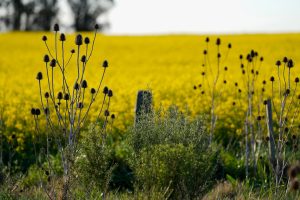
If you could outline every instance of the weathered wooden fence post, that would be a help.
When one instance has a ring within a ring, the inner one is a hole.
[[[269,152],[270,160],[274,169],[275,169],[276,163],[275,150],[276,152],[275,145],[274,134],[273,129],[272,112],[272,106],[271,99],[268,99],[266,105],[266,116],[268,132],[269,136]]]
[[[152,93],[150,91],[146,90],[142,90],[138,91],[136,104],[135,115],[135,125],[138,122],[142,114],[148,114],[152,112]]]

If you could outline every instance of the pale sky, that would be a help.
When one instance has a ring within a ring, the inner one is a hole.
[[[289,32],[300,32],[300,0],[115,0],[115,6],[106,17],[111,23],[111,29],[106,33],[111,34],[157,34],[180,33],[234,33]]]

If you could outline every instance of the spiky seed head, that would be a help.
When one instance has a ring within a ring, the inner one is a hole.
[[[223,83],[226,84],[228,82],[225,80],[223,80]]]
[[[260,57],[260,58],[261,63],[264,59],[263,57]]]
[[[85,63],[86,61],[86,56],[84,54],[81,58],[81,62]]]
[[[197,88],[197,86],[195,85],[193,87],[195,91]]]
[[[286,89],[285,94],[286,96],[290,94],[290,89]]]
[[[270,137],[268,135],[266,138],[266,141],[269,141],[270,139]]]
[[[203,53],[205,56],[207,54],[207,50],[204,50]]]
[[[229,50],[230,49],[232,48],[232,44],[230,42],[228,45]]]
[[[270,81],[272,82],[276,81],[275,80],[274,76],[271,76]]]
[[[296,178],[296,177],[300,172],[300,166],[298,165],[292,165],[288,170],[288,175],[290,179],[292,179]]]
[[[34,108],[31,109],[31,114],[34,115],[36,115],[36,109]]]
[[[265,88],[262,88],[262,92],[265,92]]]
[[[67,92],[64,96],[64,100],[68,101],[70,98],[69,94]]]
[[[294,133],[292,136],[293,141],[294,140],[296,140],[296,135]]]
[[[264,86],[266,84],[266,80],[263,80],[262,84],[263,83]]]
[[[110,111],[106,110],[105,109],[104,116],[108,117],[110,113],[108,112]]]
[[[59,92],[57,96],[57,99],[61,100],[62,98],[63,100],[63,93],[61,92]]]
[[[36,110],[35,108],[36,115],[39,116],[40,114],[41,113],[39,108],[37,108]]]
[[[46,170],[45,173],[48,177],[49,175],[50,174],[48,170]]]
[[[199,84],[198,87],[201,88],[202,86],[202,84]]]
[[[73,54],[74,52],[75,54],[75,50],[73,48],[70,52]]]
[[[238,83],[236,81],[235,84],[236,88],[238,85]]]
[[[205,74],[205,72],[202,72],[201,75],[204,76]]]
[[[218,58],[221,58],[221,54],[219,52],[217,55]]]
[[[44,35],[42,38],[42,39],[44,42],[47,41],[47,36]]]
[[[254,69],[251,69],[251,73],[254,74]]]
[[[85,44],[89,44],[90,42],[90,41],[89,37],[85,37],[84,42]]]
[[[82,45],[82,36],[83,35],[79,34],[77,36],[76,35],[75,44],[79,46]]]
[[[255,57],[255,51],[253,50],[251,50],[250,55],[252,58]]]
[[[241,68],[243,69],[244,68],[244,64],[241,64]]]
[[[111,117],[111,119],[115,119],[115,114],[112,114]]]
[[[292,59],[289,59],[287,63],[287,67],[290,68],[294,67],[294,63]]]
[[[216,42],[216,46],[217,44],[218,46],[222,43],[221,42],[220,38],[217,38]]]
[[[295,83],[298,83],[299,81],[299,77],[296,77],[295,79]]]
[[[96,23],[94,27],[97,31],[99,29],[99,25],[97,24]]]
[[[36,79],[40,81],[41,79],[42,81],[43,77],[42,72],[38,72],[36,78]]]
[[[289,130],[289,128],[287,127],[285,127],[284,131],[287,133]]]
[[[201,91],[201,94],[204,95],[205,93],[205,91]]]
[[[59,26],[56,22],[56,24],[54,24],[54,30],[55,32],[59,31]]]
[[[87,81],[85,80],[83,80],[81,84],[81,87],[85,89],[86,88],[88,87]]]
[[[105,95],[108,94],[109,89],[108,88],[106,85],[103,90],[103,92]]]
[[[283,60],[284,63],[287,63],[288,62],[288,58],[286,57],[284,57]]]
[[[209,37],[206,37],[205,42],[209,43],[208,42],[210,41]]]
[[[276,66],[280,67],[279,66],[281,65],[281,61],[279,60],[276,61]]]
[[[44,96],[46,99],[50,97],[48,96],[50,96],[48,92],[45,92]]]
[[[300,95],[298,95],[297,98],[300,99]]]
[[[241,93],[243,91],[240,89],[238,89],[238,92]]]
[[[224,70],[227,71],[228,69],[227,65],[226,67],[225,65]]]
[[[112,97],[113,96],[113,92],[114,91],[110,90],[108,92],[108,97]]]
[[[232,102],[232,106],[235,106],[236,104],[236,102]]]
[[[60,41],[64,42],[66,39],[66,37],[64,33],[61,33],[60,36]]]
[[[81,102],[78,103],[78,108],[81,109],[83,108],[83,103]]]
[[[14,139],[16,138],[16,135],[14,134],[12,134],[11,138]]]
[[[106,60],[104,60],[102,66],[102,67],[107,68],[108,66],[108,61]]]
[[[74,89],[77,90],[79,89],[79,84],[76,82],[74,85]]]
[[[267,102],[269,101],[265,100],[263,102],[264,105],[267,105]]]
[[[44,54],[44,59],[43,59],[45,63],[48,63],[50,60],[49,56],[46,54],[45,56]]]
[[[51,68],[52,67],[55,67],[56,65],[56,60],[54,59],[52,59],[50,63]]]
[[[260,121],[261,120],[261,116],[257,116],[257,120]]]
[[[91,94],[95,94],[96,92],[97,91],[93,88],[91,88],[91,92],[90,90]]]
[[[243,68],[242,73],[243,74],[245,74],[245,70]]]
[[[243,60],[241,59],[243,59],[243,55],[241,54],[239,57],[239,59]]]

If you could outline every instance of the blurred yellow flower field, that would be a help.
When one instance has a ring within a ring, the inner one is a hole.
[[[199,89],[193,90],[194,85],[198,85],[202,79],[203,50],[206,46],[205,40],[206,36],[196,35],[144,36],[105,36],[98,33],[92,58],[86,70],[89,88],[96,87],[103,70],[102,65],[103,60],[107,59],[109,63],[104,83],[115,92],[111,105],[111,112],[117,115],[116,126],[121,129],[133,122],[136,95],[138,90],[149,89],[153,91],[155,107],[166,106],[175,104],[182,109],[188,109],[193,115],[206,108],[209,104],[201,94]],[[23,130],[24,126],[30,127],[34,123],[29,109],[40,105],[38,85],[35,74],[40,71],[44,73],[45,67],[43,61],[43,57],[47,50],[41,38],[46,34],[52,49],[54,37],[52,33],[17,33],[0,34],[0,83],[1,117],[8,127],[14,127],[19,132],[32,130]],[[292,77],[299,76],[300,68],[300,34],[274,34],[270,35],[221,35],[221,52],[227,52],[227,44],[231,43],[232,47],[225,62],[221,64],[221,68],[228,65],[228,70],[218,83],[224,90],[225,95],[221,106],[216,109],[218,113],[234,114],[240,111],[236,108],[232,109],[231,105],[235,98],[233,90],[235,82],[239,82],[243,80],[241,75],[239,54],[245,55],[252,49],[256,50],[264,58],[259,77],[259,82],[263,80],[269,81],[271,75],[276,75],[275,61],[286,56],[294,60],[295,66],[292,73]],[[66,57],[70,56],[69,52],[74,46],[75,34],[67,35]],[[210,36],[211,44],[210,51],[211,61],[215,60],[216,51],[215,42],[217,36]],[[67,70],[67,76],[75,74],[75,59],[72,59],[71,65]],[[223,79],[227,79],[227,84],[223,86]],[[88,36],[92,37],[92,33],[87,33]],[[98,104],[100,105],[101,97]]]

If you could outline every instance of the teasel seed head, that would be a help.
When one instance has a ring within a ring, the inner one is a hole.
[[[266,84],[266,80],[263,80],[262,84],[263,83],[264,86]]]
[[[292,136],[293,141],[294,140],[296,140],[296,135],[294,133]]]
[[[108,117],[110,113],[108,112],[110,111],[106,110],[105,109],[104,116]]]
[[[76,82],[74,85],[74,89],[77,90],[79,89],[79,84]]]
[[[236,81],[235,84],[236,88],[238,85],[238,83]]]
[[[110,90],[108,92],[108,97],[112,97],[113,96],[113,92],[114,91]]]
[[[285,94],[285,95],[289,95],[290,93],[290,89],[286,89]]]
[[[261,63],[264,59],[263,57],[260,57],[260,58]]]
[[[290,68],[294,67],[294,63],[292,59],[289,59],[287,63],[287,67]]]
[[[36,115],[36,109],[34,108],[31,109],[31,114],[34,115]]]
[[[284,131],[287,133],[289,130],[289,128],[287,127],[285,127]]]
[[[227,65],[226,67],[225,65],[224,70],[227,71],[228,69]]]
[[[201,88],[202,86],[202,84],[199,84],[198,87]]]
[[[42,72],[38,72],[36,78],[36,79],[40,81],[41,79],[42,81],[43,77]]]
[[[69,94],[67,92],[64,96],[64,100],[68,101],[70,98]]]
[[[44,35],[42,38],[43,41],[47,41],[47,36]]]
[[[217,55],[218,58],[221,58],[221,54],[219,52]]]
[[[102,66],[102,67],[107,68],[108,66],[108,61],[106,60],[104,60]]]
[[[295,79],[295,83],[299,83],[299,77],[296,77]]]
[[[46,54],[45,56],[44,54],[44,59],[43,59],[45,63],[48,63],[50,60],[49,56]]]
[[[85,44],[89,44],[90,42],[90,41],[89,37],[85,37],[84,42]]]
[[[41,113],[39,108],[38,108],[36,110],[35,108],[35,113],[38,117]]]
[[[238,92],[241,93],[243,91],[240,89],[238,89]]]
[[[230,42],[228,45],[228,49],[231,49],[232,48],[232,44]]]
[[[255,51],[253,50],[252,49],[250,54],[252,58],[255,57]]]
[[[264,105],[267,105],[267,102],[269,101],[265,100],[263,102]]]
[[[44,96],[47,100],[48,99],[50,95],[49,94],[48,92],[45,92]]]
[[[262,92],[265,92],[265,88],[262,88]]]
[[[204,50],[203,53],[205,56],[207,54],[207,50]]]
[[[107,86],[105,86],[103,90],[103,92],[106,96],[107,95],[109,90]]]
[[[63,93],[62,92],[58,92],[57,99],[61,100],[62,98],[63,100]]]
[[[66,39],[66,37],[64,33],[61,33],[60,36],[60,41],[64,42]]]
[[[202,92],[201,90],[201,94],[204,95],[205,93],[204,89]]]
[[[260,121],[261,121],[261,116],[257,116],[257,120]]]
[[[257,71],[255,72],[256,76],[259,75],[259,71]]]
[[[293,180],[291,183],[291,188],[294,192],[295,191],[299,190],[300,184],[298,180]]]
[[[115,114],[112,114],[111,117],[112,120],[116,119],[115,118]]]
[[[216,42],[216,46],[217,44],[218,46],[222,43],[221,42],[220,38],[217,38]]]
[[[205,42],[209,43],[208,42],[210,41],[209,37],[206,37]]]
[[[243,59],[243,55],[241,54],[239,57],[240,61],[241,60]]]
[[[228,82],[225,80],[223,80],[223,83],[226,84]]]
[[[81,87],[85,89],[86,88],[88,87],[87,81],[85,80],[83,80],[81,84]]]
[[[79,34],[77,36],[76,35],[75,44],[79,46],[82,45],[82,36],[83,35]]]
[[[81,62],[85,63],[86,61],[86,56],[84,54],[81,58]]]
[[[243,68],[242,73],[243,74],[245,74],[245,70]]]
[[[51,68],[52,67],[55,67],[56,65],[56,60],[54,59],[52,59],[50,63]]]
[[[202,72],[201,75],[204,76],[205,76],[205,72]]]
[[[245,68],[244,67],[244,64],[241,64],[241,69]]]
[[[93,88],[91,88],[90,92],[92,93],[90,94],[95,94],[96,92],[97,91]]]
[[[236,104],[236,102],[232,102],[232,106],[235,106]]]
[[[99,25],[97,24],[96,23],[94,27],[97,31],[99,29]]]
[[[271,76],[270,81],[272,82],[276,81],[275,80],[274,76]]]
[[[74,52],[75,54],[75,50],[73,48],[70,52],[73,54]]]
[[[81,102],[78,103],[78,108],[81,109],[83,108],[83,103]]]
[[[286,57],[284,57],[283,60],[284,63],[287,63],[288,62],[288,58]]]
[[[57,32],[59,31],[59,26],[56,22],[56,24],[54,24],[54,31]]]
[[[14,139],[16,138],[16,135],[14,134],[12,134],[11,138]]]
[[[279,60],[276,61],[276,66],[280,67],[279,66],[281,65],[281,61]]]
[[[193,87],[195,91],[197,88],[197,86],[195,85]]]

